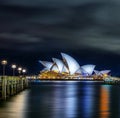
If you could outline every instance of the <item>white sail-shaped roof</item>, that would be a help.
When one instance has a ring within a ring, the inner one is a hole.
[[[88,77],[89,73],[87,71],[82,68],[81,67],[81,72],[83,76],[86,76],[87,75]]]
[[[46,69],[50,70],[53,65],[53,62],[43,61],[39,61]]]
[[[94,70],[95,74],[98,75],[107,74],[111,71],[109,70],[104,70],[100,71]]]
[[[107,74],[111,71],[109,70],[103,70],[99,72],[102,74]]]
[[[82,74],[81,69],[79,69],[74,73],[78,73],[81,74],[81,72]]]
[[[94,70],[94,72],[97,76],[99,73],[99,71],[98,70]]]
[[[51,70],[56,71],[60,72],[59,71],[59,70],[57,66],[55,64],[51,69]]]
[[[69,73],[69,71],[65,65],[64,64],[62,71],[62,72],[66,72]]]
[[[57,66],[59,70],[60,74],[62,71],[64,66],[64,62],[63,64],[62,60],[56,58],[52,58],[54,62]]]
[[[81,68],[83,72],[83,73],[87,73],[88,75],[92,75],[93,71],[94,71],[95,65],[92,65],[91,64],[87,65],[81,66]]]
[[[75,73],[80,67],[80,66],[76,60],[72,57],[67,54],[63,53],[61,53],[61,54],[63,58],[63,60],[64,58],[66,62],[69,70],[69,72],[71,75]]]

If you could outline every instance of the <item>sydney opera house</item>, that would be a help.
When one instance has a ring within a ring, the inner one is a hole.
[[[39,61],[44,67],[44,68],[41,72],[40,70],[39,78],[42,79],[90,79],[92,80],[101,79],[99,80],[104,79],[109,76],[110,70],[104,70],[100,71],[96,70],[95,69],[96,66],[92,64],[82,65],[83,66],[79,65],[79,64],[74,58],[67,54],[63,53],[61,53],[62,59],[62,60],[56,58],[52,58],[53,61],[52,62],[44,61]]]

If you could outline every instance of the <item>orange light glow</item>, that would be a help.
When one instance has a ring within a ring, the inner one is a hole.
[[[109,118],[109,94],[107,88],[102,87],[101,90],[100,94],[101,92],[100,99],[100,118]]]

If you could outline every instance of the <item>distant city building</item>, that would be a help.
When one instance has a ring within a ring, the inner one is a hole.
[[[103,79],[107,77],[110,72],[110,70],[105,70],[99,71],[95,70],[95,68],[96,66],[92,64],[89,64],[81,66],[79,64],[74,58],[67,54],[63,53],[61,53],[62,57],[62,60],[56,58],[52,58],[53,62],[43,61],[39,61],[44,67],[42,71],[40,71],[39,78],[42,79]]]

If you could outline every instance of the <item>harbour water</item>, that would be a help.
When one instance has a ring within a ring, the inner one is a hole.
[[[65,81],[63,82],[59,81],[55,82],[56,81],[49,82],[43,81],[45,82],[37,82],[31,85],[31,88],[22,92],[19,94],[11,98],[5,102],[1,102],[0,105],[0,118],[120,118],[120,86],[118,85],[105,85],[99,82],[80,82],[68,81],[70,82]]]

